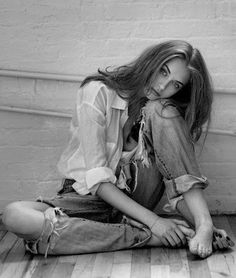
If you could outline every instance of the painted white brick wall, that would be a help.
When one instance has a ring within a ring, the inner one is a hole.
[[[50,196],[55,192],[59,184],[58,182],[59,178],[56,167],[57,161],[68,137],[68,133],[69,123],[68,119],[34,115],[20,113],[4,112],[0,111],[0,155],[1,159],[0,168],[0,174],[1,178],[0,187],[0,211],[8,203],[15,200],[33,199],[40,195],[45,195],[46,191]]]
[[[168,39],[185,39],[200,49],[206,59],[217,91],[226,93],[215,94],[213,111],[212,128],[236,131],[236,53],[236,0],[167,0],[163,1],[145,0],[79,0],[42,0],[0,1],[0,69],[66,74],[85,75],[110,65],[119,65],[131,60],[149,45]],[[56,169],[56,163],[64,146],[68,139],[69,118],[53,117],[0,111],[0,212],[7,202],[19,199],[32,199],[39,195],[53,194],[58,186],[60,179]],[[0,105],[25,108],[64,112],[68,114],[72,112],[76,92],[79,86],[78,82],[53,81],[41,79],[18,78],[1,76],[0,70]],[[206,192],[212,211],[235,212],[236,180],[235,172],[236,166],[235,136],[209,135],[205,148],[200,159],[203,172],[210,178],[211,186]]]
[[[187,40],[200,49],[205,56],[217,88],[230,90],[234,90],[236,86],[235,72],[236,58],[235,50],[236,46],[236,0],[167,0],[163,1],[145,0],[125,0],[121,1],[109,0],[80,0],[76,1],[70,0],[29,0],[19,1],[14,0],[10,1],[0,1],[0,31],[1,37],[0,68],[72,74],[85,74],[96,71],[98,67],[104,67],[110,65],[119,65],[132,59],[148,46],[170,38]]]

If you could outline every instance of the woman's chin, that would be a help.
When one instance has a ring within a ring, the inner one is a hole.
[[[159,96],[154,95],[150,94],[151,95],[147,96],[148,99],[152,101],[157,100],[162,98]]]

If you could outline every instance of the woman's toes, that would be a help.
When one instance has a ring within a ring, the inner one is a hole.
[[[198,255],[202,258],[205,258],[206,256],[207,255],[203,252],[202,252]]]
[[[199,247],[198,254],[201,258],[204,258],[206,255],[206,251],[204,247]]]
[[[207,256],[211,255],[212,254],[212,250],[210,249],[208,249],[207,252]]]
[[[190,240],[189,243],[189,249],[191,253],[197,255],[198,253],[198,244],[192,240]]]
[[[207,249],[203,247],[202,247],[199,252],[199,256],[202,258],[205,258],[209,256],[212,252],[212,250],[211,249]]]

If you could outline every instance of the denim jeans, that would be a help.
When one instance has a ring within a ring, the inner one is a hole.
[[[143,123],[141,132],[143,148],[148,157],[149,166],[145,168],[141,160],[137,160],[130,164],[131,183],[129,185],[132,190],[134,183],[137,185],[132,193],[126,193],[133,199],[145,207],[151,210],[155,208],[162,196],[165,188],[169,200],[171,209],[175,209],[177,202],[182,198],[182,194],[192,188],[205,188],[207,184],[206,178],[202,177],[195,157],[194,148],[187,131],[187,127],[185,122],[174,107],[169,106],[165,109],[163,101],[149,101],[143,109],[142,118]],[[151,232],[145,225],[141,228],[132,226],[122,221],[123,217],[122,213],[112,207],[97,196],[89,195],[82,196],[76,193],[70,185],[74,182],[66,179],[63,188],[56,197],[40,199],[52,207],[45,211],[45,221],[43,231],[39,239],[33,242],[25,241],[26,245],[26,249],[34,253],[46,254],[76,254],[107,251],[141,247],[146,245],[151,237]]]
[[[170,205],[168,207],[172,210],[176,209],[177,202],[183,198],[182,194],[192,188],[197,188],[204,189],[209,185],[206,177],[202,176],[195,154],[194,145],[190,137],[188,130],[187,123],[179,113],[175,107],[171,106],[166,106],[164,100],[149,101],[144,109],[143,117],[145,118],[144,135],[145,146],[150,155],[154,153],[155,160],[158,170],[162,175]]]

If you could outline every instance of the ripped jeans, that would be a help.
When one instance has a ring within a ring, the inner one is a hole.
[[[41,235],[36,241],[25,241],[26,249],[36,254],[49,254],[53,255],[76,254],[99,252],[142,247],[147,244],[152,235],[148,227],[144,226],[140,228],[132,226],[124,221],[124,216],[118,211],[105,202],[97,196],[89,195],[80,195],[72,189],[73,180],[66,179],[64,183],[63,189],[59,191],[56,197],[38,200],[52,206],[44,212],[45,218],[43,230]],[[207,185],[207,179],[202,177],[195,157],[194,148],[189,137],[184,119],[180,116],[175,108],[171,106],[164,108],[162,101],[159,100],[155,101],[149,101],[143,109],[143,115],[140,133],[142,137],[140,141],[145,152],[149,163],[148,167],[143,166],[143,155],[136,162],[136,168],[131,162],[130,166],[131,182],[129,185],[131,189],[130,197],[145,207],[151,210],[155,208],[162,196],[165,188],[169,202],[169,207],[174,210],[178,201],[182,199],[182,194],[192,188],[200,188],[204,189]],[[135,191],[132,190],[135,183]]]

